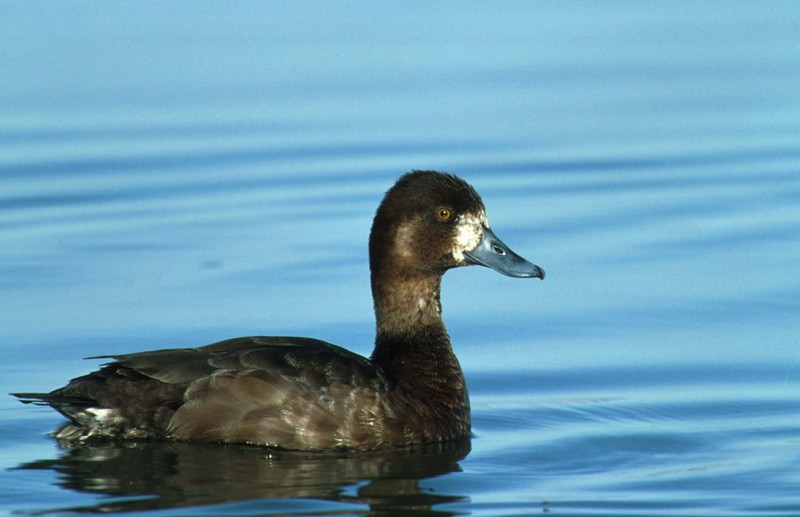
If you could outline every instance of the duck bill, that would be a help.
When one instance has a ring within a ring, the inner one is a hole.
[[[544,279],[545,275],[544,270],[515,253],[505,244],[488,228],[484,228],[482,239],[474,249],[464,253],[467,263],[481,265],[495,270],[507,276],[519,278],[537,278]]]

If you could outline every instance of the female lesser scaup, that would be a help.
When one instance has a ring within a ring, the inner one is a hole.
[[[513,252],[490,231],[481,197],[470,185],[453,175],[431,171],[416,171],[403,175],[387,193],[375,215],[369,242],[371,278],[377,329],[371,360],[317,339],[292,337],[240,337],[197,348],[159,350],[111,357],[115,361],[52,392],[16,394],[22,401],[48,404],[71,420],[54,434],[64,440],[84,440],[94,438],[171,439],[198,442],[237,442],[300,450],[342,448],[362,450],[403,446],[469,438],[470,432],[470,406],[464,377],[441,318],[440,292],[441,276],[450,268],[473,264],[487,266],[512,277],[544,277],[544,271]]]

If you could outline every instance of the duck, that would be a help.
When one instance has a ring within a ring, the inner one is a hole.
[[[386,193],[375,214],[369,238],[369,263],[376,327],[374,350],[369,358],[324,341],[305,337],[275,336],[238,337],[195,348],[173,348],[94,358],[111,360],[92,373],[70,380],[65,386],[48,393],[14,393],[23,402],[50,406],[68,419],[53,435],[57,440],[76,445],[97,440],[167,440],[202,443],[237,443],[300,451],[346,450],[363,451],[413,446],[471,439],[470,403],[466,381],[443,321],[440,294],[442,277],[449,269],[471,265],[485,266],[510,277],[545,279],[545,270],[516,254],[492,232],[481,196],[465,180],[446,172],[415,170],[402,175]]]

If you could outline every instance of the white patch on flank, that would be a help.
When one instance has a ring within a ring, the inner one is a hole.
[[[119,414],[117,410],[113,409],[105,408],[89,408],[84,411],[89,415],[96,421],[102,423],[106,423],[115,420],[119,418]]]
[[[481,211],[478,215],[466,213],[459,216],[456,223],[455,245],[452,252],[455,259],[459,261],[464,261],[464,252],[472,250],[477,246],[483,236],[483,228],[489,226],[485,212]]]

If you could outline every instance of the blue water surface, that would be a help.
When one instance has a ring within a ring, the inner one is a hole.
[[[443,285],[444,317],[470,386],[475,436],[471,444],[377,453],[303,455],[247,447],[120,443],[65,450],[46,434],[64,420],[54,411],[0,396],[0,514],[126,511],[151,515],[589,515],[800,515],[800,5],[795,2],[538,2],[484,3],[236,2],[10,2],[0,5],[0,323],[1,392],[51,390],[99,365],[82,357],[178,346],[195,346],[240,335],[309,335],[369,355],[374,328],[366,246],[372,215],[383,194],[400,174],[411,169],[438,169],[460,174],[482,193],[494,231],[513,248],[548,271],[545,282],[510,279],[480,267],[448,272]]]

